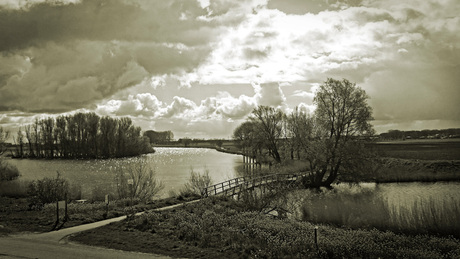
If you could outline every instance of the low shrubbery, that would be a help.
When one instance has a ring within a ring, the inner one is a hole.
[[[220,198],[208,198],[198,203],[190,204],[175,210],[147,213],[129,221],[122,222],[109,226],[111,233],[118,232],[112,236],[121,236],[128,233],[132,237],[138,236],[145,239],[147,234],[152,238],[159,238],[177,246],[198,247],[202,251],[221,251],[221,255],[229,258],[233,257],[274,258],[423,258],[454,258],[460,256],[460,243],[457,239],[428,236],[409,236],[375,230],[353,230],[286,219],[279,219],[268,217],[262,213],[247,210],[244,204],[230,199]],[[76,240],[94,243],[98,239],[97,244],[115,248],[120,244],[111,242],[111,237],[104,233],[102,238],[97,235],[98,230],[76,236]],[[140,240],[131,239],[122,241],[124,247],[135,247]],[[314,230],[318,226],[318,249],[315,244]],[[149,250],[149,246],[140,249],[145,252],[154,251],[158,254],[159,250]],[[172,254],[171,250],[163,250],[163,254]]]
[[[190,173],[190,176],[188,181],[180,191],[180,196],[187,197],[201,197],[203,189],[211,185],[212,185],[212,180],[210,176],[209,175],[209,171],[207,170],[202,174],[200,174],[192,169]]]
[[[151,167],[148,159],[140,157],[134,159],[128,164],[117,168],[115,174],[116,175],[115,179],[117,187],[118,198],[123,199],[129,198],[130,199],[138,199],[144,202],[152,201],[155,195],[165,187],[162,182],[158,180],[154,171]]]
[[[6,181],[10,181],[14,180],[18,178],[20,174],[17,168],[17,167],[14,166],[8,163],[1,157],[0,158],[0,182]],[[1,152],[0,154],[1,156]]]
[[[3,235],[25,231],[40,232],[50,231],[55,223],[56,219],[56,203],[51,203],[45,204],[41,207],[30,207],[29,199],[15,197],[13,198],[0,196],[0,232],[0,236]],[[62,227],[70,227],[125,215],[130,215],[135,212],[145,211],[156,208],[159,208],[184,202],[184,200],[180,200],[176,198],[166,198],[168,199],[156,200],[147,204],[143,203],[136,199],[129,199],[111,200],[107,208],[106,202],[84,202],[70,201],[67,206],[68,214],[68,219]],[[61,218],[64,218],[64,209],[61,207]]]
[[[67,199],[69,191],[69,185],[68,181],[60,177],[60,174],[58,173],[56,178],[44,178],[40,180],[35,180],[30,183],[28,189],[28,195],[31,206],[39,208],[43,207],[45,204]]]

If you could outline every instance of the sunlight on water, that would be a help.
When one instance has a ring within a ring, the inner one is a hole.
[[[160,194],[161,197],[166,197],[171,190],[178,191],[188,180],[191,170],[202,173],[207,170],[213,181],[214,184],[235,177],[236,168],[242,163],[242,156],[223,153],[210,149],[184,148],[156,148],[156,153],[143,156],[143,158],[152,161],[151,165],[160,180],[164,183],[165,187]],[[89,199],[97,192],[112,192],[115,187],[115,173],[116,169],[132,162],[135,158],[123,158],[121,159],[93,160],[43,160],[13,159],[9,160],[10,163],[17,166],[21,175],[21,180],[32,180],[41,179],[47,177],[51,178],[56,176],[56,172],[59,172],[63,178],[68,179],[72,185],[81,186],[82,198]]]

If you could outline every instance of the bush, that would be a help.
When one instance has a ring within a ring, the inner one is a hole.
[[[47,177],[41,180],[32,181],[28,188],[29,200],[31,206],[35,206],[41,208],[45,204],[54,202],[60,200],[66,199],[69,192],[69,184],[67,180],[60,178],[60,174],[58,173],[56,178],[52,179]]]
[[[133,161],[126,165],[118,168],[116,174],[116,179],[118,195],[120,199],[130,198],[131,199],[138,199],[144,202],[152,201],[153,197],[164,188],[163,183],[157,179],[154,170],[150,166],[150,160],[143,158],[135,158]]]
[[[193,171],[193,169],[192,168],[190,175],[190,177],[188,181],[183,188],[180,193],[181,196],[189,197],[190,196],[201,196],[202,194],[203,189],[211,185],[212,184],[212,180],[210,176],[209,175],[209,171],[207,170],[202,174]]]
[[[11,165],[5,161],[4,160],[3,158],[0,158],[0,182],[5,181],[9,181],[17,179],[19,176],[20,175],[18,170],[16,166]]]

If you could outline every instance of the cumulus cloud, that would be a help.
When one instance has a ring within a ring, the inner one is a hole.
[[[252,111],[257,105],[257,101],[254,97],[250,97],[245,95],[241,95],[237,98],[233,97],[229,93],[225,92],[221,92],[219,96],[216,99],[216,111],[221,114],[228,118],[233,119],[242,119]]]
[[[280,85],[277,83],[270,83],[260,84],[254,83],[253,86],[256,94],[256,98],[258,102],[259,105],[271,106],[275,107],[282,106],[286,100],[286,99]]]
[[[415,0],[410,3],[396,0],[327,0],[302,1],[296,0],[219,0],[215,1],[161,0],[120,0],[82,1],[62,0],[56,1],[35,0],[31,1],[1,1],[0,6],[0,110],[5,114],[18,111],[28,113],[55,113],[86,109],[113,116],[129,115],[140,124],[161,129],[172,129],[206,131],[205,125],[214,125],[231,135],[231,129],[257,105],[268,105],[289,110],[296,106],[313,111],[312,100],[316,88],[329,77],[337,79],[346,78],[364,88],[369,95],[377,125],[398,125],[422,127],[424,121],[431,126],[433,121],[458,121],[458,111],[460,51],[460,5],[454,0]],[[401,124],[410,120],[418,122]]]
[[[135,95],[129,95],[126,100],[110,100],[105,103],[98,105],[96,111],[100,114],[107,115],[128,116],[126,115],[135,116],[140,116],[140,115],[151,118],[155,117],[164,107],[164,103],[159,100],[156,96],[149,93],[140,93]]]
[[[312,99],[314,98],[314,93],[301,90],[295,90],[293,94],[291,95],[294,97],[298,97]]]
[[[10,2],[4,3],[0,9],[0,58],[3,64],[0,74],[0,110],[23,110],[35,112],[47,111],[52,112],[70,111],[74,109],[95,107],[96,102],[108,97],[121,90],[135,85],[152,76],[160,76],[167,73],[182,73],[190,71],[199,64],[209,51],[208,43],[218,34],[215,24],[192,19],[186,22],[179,19],[181,14],[186,11],[193,18],[206,13],[195,1],[141,1],[137,3],[119,0],[109,1],[83,1],[41,1],[21,2],[15,7]]]
[[[167,107],[165,112],[162,116],[169,117],[173,117],[173,116],[177,117],[182,115],[187,112],[191,113],[192,112],[196,109],[197,105],[192,101],[182,97],[175,96],[173,102]]]

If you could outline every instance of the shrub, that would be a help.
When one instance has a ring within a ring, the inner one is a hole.
[[[11,165],[4,160],[4,159],[0,157],[0,182],[5,181],[9,181],[17,179],[19,176],[20,175],[18,170],[16,166]]]
[[[188,181],[185,185],[180,194],[182,196],[188,197],[189,196],[201,196],[202,194],[202,190],[212,184],[212,180],[210,176],[209,175],[209,171],[207,170],[202,174],[200,174],[196,172],[191,169],[190,177]]]
[[[67,180],[61,178],[58,171],[56,178],[44,178],[40,180],[36,180],[31,182],[28,188],[28,192],[31,206],[35,206],[41,208],[45,204],[54,202],[58,200],[62,200],[66,199],[69,192],[69,184]]]
[[[154,196],[164,188],[163,183],[157,179],[154,170],[150,166],[150,160],[143,158],[135,158],[133,161],[126,165],[118,168],[116,174],[116,179],[118,195],[120,199],[128,198],[133,199],[138,199],[144,202],[148,202],[152,200]]]

